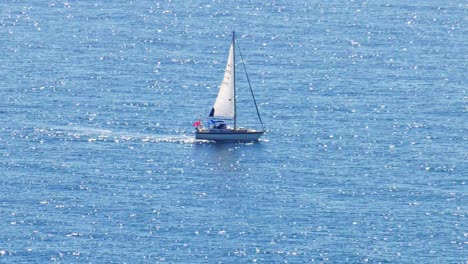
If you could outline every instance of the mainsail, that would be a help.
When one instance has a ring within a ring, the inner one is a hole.
[[[229,55],[227,64],[225,70],[224,77],[220,87],[218,95],[209,116],[212,117],[225,118],[234,119],[235,117],[235,80],[235,74],[234,70],[235,65],[234,56],[234,44],[232,43],[230,47]]]

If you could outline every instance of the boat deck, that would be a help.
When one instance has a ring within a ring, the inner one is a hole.
[[[264,134],[263,130],[259,131],[251,129],[240,128],[234,129],[227,128],[227,129],[203,128],[198,128],[196,131],[196,139],[212,140],[217,141],[258,141],[260,137]]]

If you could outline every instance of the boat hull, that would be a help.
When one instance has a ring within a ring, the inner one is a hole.
[[[264,134],[264,131],[249,130],[219,129],[201,129],[196,131],[196,139],[202,140],[223,141],[246,141],[244,142],[258,141],[260,137]]]

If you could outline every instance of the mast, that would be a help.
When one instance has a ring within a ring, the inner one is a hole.
[[[236,88],[235,71],[235,33],[233,30],[232,35],[232,39],[233,57],[233,68],[232,66],[233,72],[234,96],[233,101],[234,99],[234,131],[236,128],[236,92]]]

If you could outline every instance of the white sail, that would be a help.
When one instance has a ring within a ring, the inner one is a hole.
[[[212,110],[209,116],[212,117],[229,118],[233,119],[235,115],[235,97],[234,88],[235,82],[234,63],[234,47],[231,43],[228,60],[225,70],[224,77],[217,97]]]

